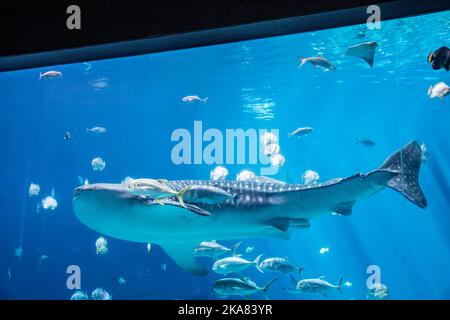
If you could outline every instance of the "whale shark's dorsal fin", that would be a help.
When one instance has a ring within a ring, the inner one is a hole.
[[[176,242],[158,243],[162,248],[175,262],[178,266],[189,272],[194,275],[203,276],[209,272],[199,264],[194,255],[195,251],[194,250],[198,242],[188,242],[184,241],[182,242]]]

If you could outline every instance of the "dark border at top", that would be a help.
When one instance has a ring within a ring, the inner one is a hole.
[[[121,7],[113,7],[116,3],[109,1],[109,7],[104,0],[91,1],[95,7],[81,0],[77,2],[82,10],[82,30],[70,31],[65,27],[65,9],[70,4],[77,4],[61,0],[58,6],[53,7],[58,13],[56,21],[49,7],[44,6],[40,16],[41,22],[34,25],[35,29],[27,29],[35,20],[27,17],[34,7],[25,11],[25,27],[20,29],[20,20],[15,25],[10,22],[15,19],[15,12],[9,4],[1,3],[1,9],[8,19],[0,19],[4,25],[2,30],[8,30],[0,38],[0,71],[4,71],[113,58],[248,40],[365,23],[368,17],[367,6],[375,3],[381,7],[381,20],[386,20],[446,10],[450,10],[450,1],[434,0],[363,1],[335,0],[316,0],[305,2],[293,2],[298,5],[297,10],[291,10],[293,1],[235,0],[164,0],[165,5],[159,8],[160,0],[148,0],[143,2],[151,5],[142,7],[136,16],[132,15],[133,10],[139,10],[139,6],[131,5],[120,13]],[[185,3],[180,7],[169,7],[175,3]],[[203,17],[198,16],[202,10],[210,10],[203,12]],[[145,14],[150,7],[152,14]],[[131,1],[142,5],[142,1]],[[111,14],[116,8],[116,16]],[[148,25],[142,22],[148,19]],[[342,5],[345,9],[338,10]],[[213,3],[213,7],[206,5]]]

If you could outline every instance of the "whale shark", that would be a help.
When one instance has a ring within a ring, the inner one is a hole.
[[[397,191],[414,204],[423,209],[428,204],[419,184],[419,174],[422,155],[418,142],[412,141],[386,159],[384,163],[377,169],[368,173],[357,173],[349,177],[334,179],[320,184],[306,185],[259,181],[205,180],[181,180],[167,181],[170,187],[178,191],[189,186],[211,186],[222,189],[233,196],[233,198],[212,204],[197,202],[193,198],[183,206],[174,198],[170,198],[158,203],[147,197],[137,196],[130,193],[126,184],[103,183],[83,185],[74,190],[73,201],[73,209],[76,216],[82,223],[99,233],[119,239],[137,242],[158,244],[182,268],[195,275],[205,275],[207,272],[196,259],[194,250],[201,241],[224,240],[263,237],[274,237],[288,240],[293,231],[310,227],[310,220],[325,214],[335,213],[347,216],[352,214],[354,204],[360,200],[374,195],[387,187]]]

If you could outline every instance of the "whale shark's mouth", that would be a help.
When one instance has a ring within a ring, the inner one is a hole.
[[[80,187],[78,187],[74,189],[73,195],[73,199],[79,198],[78,197],[83,191],[84,190]]]
[[[74,200],[78,198],[81,194],[86,192],[98,190],[102,190],[101,189],[98,185],[85,185],[83,186],[82,186],[75,188],[73,194],[73,198]]]
[[[92,184],[80,186],[74,189],[74,192],[73,197],[75,198],[79,196],[81,194],[90,191],[102,191],[116,193],[122,193],[127,190],[126,189],[126,188],[119,184],[99,183],[97,184]]]

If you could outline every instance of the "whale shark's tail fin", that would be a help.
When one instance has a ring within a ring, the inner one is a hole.
[[[425,208],[427,205],[427,201],[420,187],[418,178],[419,174],[422,157],[422,152],[417,142],[413,141],[402,148],[393,154],[387,159],[385,161],[379,169],[382,170],[386,170],[398,172],[399,174],[387,182],[387,186],[388,186],[404,195],[409,200],[421,208]]]

